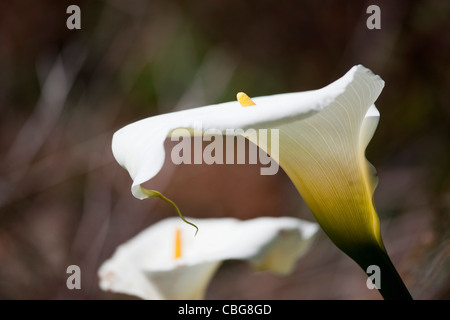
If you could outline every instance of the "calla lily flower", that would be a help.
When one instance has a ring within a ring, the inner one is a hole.
[[[291,272],[299,257],[306,253],[319,227],[316,223],[288,217],[275,218],[271,217],[262,217],[244,221],[231,218],[203,219],[191,219],[202,231],[196,237],[192,236],[188,226],[177,218],[168,218],[151,226],[127,242],[118,247],[112,258],[106,261],[99,269],[100,287],[104,290],[128,294],[145,299],[203,299],[209,283],[222,262],[229,259],[248,260],[256,270],[285,274]]]
[[[276,160],[292,181],[324,231],[336,245],[358,263],[365,272],[370,265],[378,265],[383,273],[383,279],[392,279],[383,283],[379,292],[386,298],[411,297],[389,259],[381,236],[379,219],[373,204],[373,193],[378,181],[375,169],[365,158],[365,150],[378,124],[379,113],[374,104],[384,86],[384,81],[365,67],[359,65],[351,68],[343,77],[318,90],[250,98],[242,94],[238,94],[238,101],[224,103],[160,115],[141,120],[126,126],[114,134],[112,144],[113,154],[120,165],[127,169],[133,181],[131,191],[135,197],[142,199],[152,196],[165,197],[156,191],[145,189],[141,185],[159,172],[164,162],[164,140],[179,128],[191,129],[191,133],[218,131],[225,135],[228,129],[278,129],[279,137],[275,157],[271,146],[254,138],[247,137]],[[202,128],[197,128],[199,122]]]

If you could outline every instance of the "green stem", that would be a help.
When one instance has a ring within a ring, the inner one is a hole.
[[[149,197],[158,197],[163,200],[171,204],[176,210],[180,218],[186,223],[196,228],[196,231],[194,236],[196,236],[198,232],[198,227],[194,224],[186,220],[181,213],[177,205],[171,200],[167,198],[159,192],[155,190],[151,190],[141,187],[141,191],[147,195]]]
[[[374,265],[380,267],[380,287],[378,290],[385,300],[411,300],[413,299],[408,290],[386,252],[378,247],[370,246],[358,252],[360,254],[352,255],[353,258],[364,271],[365,273],[370,265]]]

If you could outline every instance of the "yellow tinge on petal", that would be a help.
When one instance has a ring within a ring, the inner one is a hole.
[[[375,243],[381,248],[385,249],[380,235],[379,221],[372,200],[376,182],[376,178],[373,172],[368,170],[371,166],[364,157],[364,150],[359,150],[358,143],[353,143],[357,138],[349,131],[343,134],[339,134],[334,131],[334,125],[330,122],[318,131],[316,122],[312,119],[307,123],[303,123],[301,128],[294,125],[282,126],[280,133],[280,140],[285,142],[280,144],[280,165],[289,176],[316,218],[319,223],[336,245],[348,253],[359,249],[354,246]],[[307,138],[292,140],[293,136],[302,136]]]

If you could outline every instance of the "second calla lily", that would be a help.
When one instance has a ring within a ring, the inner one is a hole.
[[[209,283],[224,260],[241,260],[248,261],[256,271],[269,271],[276,274],[285,275],[292,272],[299,258],[308,251],[319,227],[315,223],[289,217],[262,217],[244,221],[232,218],[200,219],[192,219],[203,231],[196,237],[189,236],[191,230],[177,218],[173,217],[163,220],[151,226],[117,248],[113,256],[102,264],[99,270],[100,286],[104,290],[128,294],[145,299],[203,299]]]
[[[238,101],[230,102],[155,116],[131,124],[114,133],[112,145],[113,154],[120,165],[127,169],[133,180],[131,191],[135,197],[142,199],[152,196],[162,196],[157,192],[143,188],[141,184],[149,180],[159,172],[165,160],[164,141],[177,128],[196,129],[196,124],[201,123],[203,133],[214,128],[225,134],[228,129],[279,129],[279,153],[275,159],[290,178],[323,229],[333,242],[359,264],[365,271],[369,265],[378,265],[389,282],[384,281],[380,291],[385,298],[397,298],[410,297],[389,259],[381,237],[379,220],[373,204],[373,195],[377,182],[376,171],[365,158],[365,150],[378,124],[379,113],[374,104],[384,86],[384,81],[365,67],[359,65],[351,68],[343,77],[323,88],[317,90],[260,97],[250,99],[246,96],[238,96]],[[253,142],[269,154],[273,154],[271,148],[254,138]]]

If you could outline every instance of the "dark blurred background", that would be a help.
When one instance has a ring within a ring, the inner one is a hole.
[[[95,1],[19,0],[0,3],[0,299],[128,299],[125,295],[102,292],[98,287],[97,270],[100,264],[112,255],[116,247],[156,221],[175,214],[171,206],[159,199],[137,200],[130,193],[130,175],[113,160],[110,147],[113,132],[128,123],[155,114],[233,100],[239,90],[254,96],[320,88],[342,76],[351,66],[361,63],[383,78],[387,84],[376,104],[381,114],[379,126],[367,152],[368,159],[377,167],[380,181],[374,197],[387,250],[414,298],[422,299],[450,299],[450,293],[450,60],[450,2],[446,1],[226,1],[125,1],[113,0]],[[243,219],[261,216],[292,216],[313,220],[312,216],[288,178],[281,170],[276,176],[259,176],[259,165],[196,165],[176,166],[166,160],[166,165],[150,184],[178,204],[186,217],[237,217]],[[366,289],[366,274],[321,232],[311,251],[299,261],[294,273],[286,277],[252,272],[245,262],[228,261],[219,269],[208,290],[206,299],[380,299],[378,292]],[[82,269],[82,290],[68,290],[66,268],[74,263]],[[66,9],[71,3],[81,7],[81,30],[68,30]],[[368,30],[366,8],[373,3],[381,8],[381,30]]]

